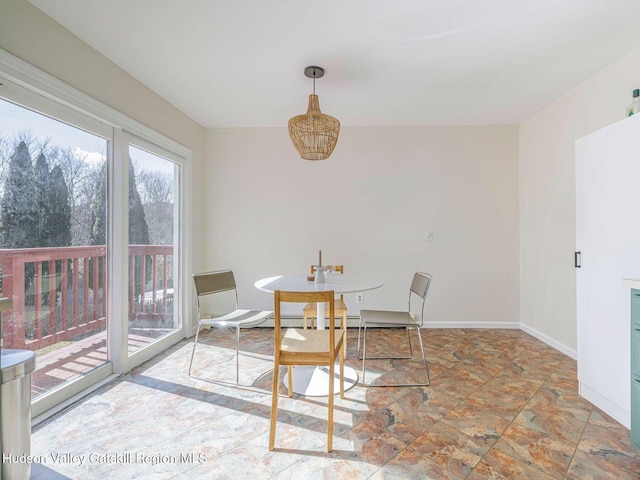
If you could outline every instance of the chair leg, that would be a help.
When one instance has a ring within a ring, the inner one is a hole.
[[[346,346],[347,340],[347,314],[346,310],[343,314],[342,319],[343,326],[340,327],[343,328],[344,328],[344,337],[343,341]]]
[[[426,385],[430,385],[430,377],[429,372],[428,365],[425,354],[423,344],[421,337],[421,328],[417,326],[417,334],[422,355],[423,361],[427,374],[427,380]]]
[[[273,378],[272,395],[272,406],[270,418],[269,450],[274,451],[275,441],[276,426],[277,416],[278,395],[279,377],[279,364],[275,363],[274,366]]]
[[[362,366],[362,381],[363,385],[366,385],[365,377],[366,367],[366,343],[367,325],[365,324],[363,328],[363,345]]]
[[[335,367],[333,359],[329,364],[329,387],[328,410],[328,444],[327,451],[332,453],[333,422],[334,397],[334,379]]]
[[[410,357],[413,357],[412,345],[411,343],[409,327],[405,327],[408,339],[409,348],[410,352]]]
[[[360,357],[360,339],[361,335],[362,323],[361,319],[359,320],[358,331],[357,352],[356,358],[359,359]]]
[[[404,387],[427,386],[431,383],[431,379],[429,375],[429,366],[426,355],[424,353],[424,345],[422,342],[422,336],[420,332],[420,327],[415,327],[418,331],[418,341],[420,345],[420,352],[422,355],[422,361],[427,374],[427,381],[424,383],[411,383],[389,384],[367,385],[366,378],[367,341],[367,325],[366,325],[358,327],[358,356],[360,353],[360,328],[362,327],[362,385],[366,387]],[[411,346],[411,334],[409,331],[409,327],[406,327],[407,333],[407,338],[409,342],[409,350],[412,354],[408,357],[372,357],[375,358],[406,358],[408,359],[413,358],[413,350]]]
[[[341,347],[340,354],[340,398],[344,399],[344,366],[346,354],[346,339],[343,339],[343,343]]]
[[[293,375],[293,370],[291,365],[288,365],[288,397],[292,398],[293,394],[293,383],[292,379]]]
[[[238,387],[239,383],[239,353],[240,331],[240,326],[239,324],[236,328],[236,378],[235,387]]]
[[[313,316],[309,316],[307,313],[303,312],[303,328],[306,329],[307,329],[307,321],[309,318],[310,322],[310,328],[313,329],[315,328],[315,317]]]
[[[192,365],[195,352],[198,338],[200,330],[200,325],[198,325],[197,332],[194,340],[194,344],[191,357],[188,372],[189,377],[191,374]]]

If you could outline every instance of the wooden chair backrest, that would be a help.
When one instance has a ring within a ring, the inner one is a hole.
[[[323,351],[320,352],[315,356],[322,357],[329,355],[331,359],[335,358],[335,295],[334,291],[310,292],[296,292],[276,290],[274,293],[274,333],[275,355],[280,359],[281,345],[282,341],[281,334],[281,303],[297,303],[320,302],[325,302],[329,304],[329,319],[328,323],[329,339],[329,343]],[[308,355],[313,356],[313,354]]]
[[[339,264],[341,265],[332,265],[333,271],[342,274],[344,273],[344,269],[343,265]],[[315,265],[311,265],[311,274],[315,274],[316,270],[316,266]],[[340,299],[342,300],[344,299],[344,295],[340,293]]]
[[[344,269],[343,265],[332,265],[333,269],[334,272],[341,273],[341,274],[344,273]],[[311,274],[315,274],[316,270],[316,265],[311,265],[311,266],[310,270]]]

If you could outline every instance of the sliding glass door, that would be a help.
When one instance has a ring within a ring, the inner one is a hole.
[[[128,170],[128,289],[127,293],[128,313],[128,353],[131,354],[180,329],[180,317],[178,313],[177,290],[178,284],[176,274],[179,270],[178,265],[179,239],[178,235],[180,203],[177,194],[180,176],[180,165],[169,159],[170,154],[139,139],[133,139],[128,148],[129,165]]]
[[[103,377],[112,372],[103,368],[109,361],[107,335],[110,318],[106,300],[109,273],[106,268],[108,231],[101,237],[96,236],[97,226],[107,226],[109,203],[100,190],[106,185],[112,129],[89,118],[81,118],[71,112],[66,123],[64,109],[15,85],[3,81],[0,89],[0,260],[2,296],[12,299],[12,309],[2,313],[2,348],[27,349],[36,352],[36,369],[32,376],[32,398],[36,400],[84,377]]]
[[[183,233],[181,185],[185,163],[184,148],[103,106],[107,119],[45,96],[2,76],[0,71],[0,296],[12,299],[12,308],[1,313],[0,348],[28,349],[36,352],[36,369],[32,376],[33,413],[34,417],[110,376],[125,372],[183,338],[180,296]],[[84,98],[78,103],[94,105]]]

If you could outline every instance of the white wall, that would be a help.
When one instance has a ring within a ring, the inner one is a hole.
[[[640,87],[640,48],[634,50],[520,125],[519,137],[517,127],[344,128],[332,159],[314,164],[296,158],[285,129],[208,130],[205,148],[202,128],[24,0],[0,1],[0,47],[123,113],[191,148],[194,154],[193,212],[194,230],[191,248],[194,269],[230,266],[237,270],[250,300],[268,306],[268,299],[250,286],[258,276],[300,271],[315,260],[318,248],[323,248],[326,261],[342,261],[350,272],[362,274],[382,273],[387,285],[367,295],[365,305],[402,306],[409,274],[417,268],[433,271],[436,275],[430,300],[431,319],[436,322],[522,322],[527,329],[568,350],[576,349],[575,274],[572,261],[575,247],[574,139],[621,119],[633,88]],[[431,244],[424,241],[424,229],[434,229],[435,239]],[[314,218],[324,219],[324,228],[317,228]]]
[[[215,129],[207,131],[206,152],[209,159],[205,173],[205,251],[205,268],[232,268],[236,274],[244,303],[271,309],[272,297],[253,288],[253,282],[263,277],[287,273],[305,273],[322,248],[324,263],[344,263],[346,273],[383,278],[385,287],[365,294],[365,307],[405,308],[412,273],[420,269],[434,274],[427,310],[429,322],[456,324],[471,322],[487,325],[518,322],[518,218],[517,127],[343,127],[336,150],[330,159],[314,163],[298,158],[284,126],[280,128],[244,129]],[[434,230],[434,241],[425,242],[425,229]],[[360,306],[352,299],[347,299],[353,313],[357,314]]]
[[[626,106],[631,102],[632,89],[640,87],[640,48],[636,48],[521,124],[519,139],[520,247],[520,318],[525,328],[557,345],[576,352],[576,297],[573,255],[575,248],[575,139],[624,118]]]

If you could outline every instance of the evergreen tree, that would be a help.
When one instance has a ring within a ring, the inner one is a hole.
[[[150,244],[149,235],[149,231],[140,195],[138,190],[134,166],[130,159],[129,166],[129,188],[128,192],[129,212],[129,244],[136,245],[146,245]],[[100,180],[96,187],[92,203],[92,228],[90,240],[92,245],[106,245],[106,221],[105,206],[107,205],[106,164],[103,164],[99,178]]]
[[[91,219],[92,210],[91,205],[95,188],[98,182],[97,177],[100,173],[101,165],[93,165],[87,160],[88,154],[81,154],[69,147],[62,148],[56,147],[50,147],[48,157],[51,163],[61,167],[67,188],[70,207],[71,223],[71,245],[90,245]]]
[[[34,246],[39,247],[45,247],[50,246],[49,241],[50,232],[49,231],[48,220],[50,216],[49,189],[50,174],[48,162],[44,154],[41,153],[36,160],[34,168],[34,183],[33,187],[38,217],[36,238]]]
[[[130,158],[129,165],[129,189],[128,193],[129,209],[129,245],[149,245],[149,232],[140,195],[138,191],[134,167]],[[92,245],[106,245],[106,201],[107,197],[106,168],[106,162],[102,167],[98,185],[96,187],[92,203],[92,228],[90,240]],[[134,268],[135,284],[134,291],[137,296],[141,291],[142,281],[142,260],[136,256]],[[149,280],[151,273],[151,256],[145,260],[145,280]]]
[[[0,225],[2,236],[2,243],[4,248],[28,248],[36,246],[39,217],[34,188],[34,175],[31,157],[26,143],[22,141],[17,146],[10,159],[8,172],[5,182],[3,195],[0,204]]]
[[[134,166],[130,158],[129,167],[129,232],[129,245],[149,245],[149,230],[136,179]],[[143,257],[134,256],[134,274],[135,282],[134,291],[136,296],[140,295],[142,290],[142,284],[147,282],[151,277],[152,258],[149,256],[144,256],[145,275],[143,280],[142,274],[143,262]]]
[[[71,206],[69,200],[69,193],[63,172],[60,166],[55,166],[51,171],[50,176],[49,187],[47,191],[48,201],[48,214],[45,222],[45,229],[48,239],[48,244],[43,246],[61,247],[71,245]]]
[[[94,190],[94,194],[91,203],[91,211],[90,215],[91,219],[91,229],[89,237],[89,241],[91,245],[106,245],[107,197],[107,165],[104,161],[99,169],[99,173],[96,178],[97,182]],[[104,278],[104,272],[106,267],[105,263],[94,258],[89,264],[89,282],[90,286],[94,291],[99,290]],[[98,286],[94,285],[94,268],[98,267]]]
[[[107,187],[106,162],[104,162],[101,167],[91,206],[91,222],[90,245],[106,245],[106,225]]]
[[[134,167],[130,159],[129,166],[129,243],[137,245],[150,245],[149,234],[149,230],[137,184]]]
[[[38,214],[37,237],[35,247],[52,247],[69,246],[71,241],[71,231],[69,194],[62,170],[59,166],[49,169],[49,163],[44,154],[39,154],[34,167],[34,193]]]

